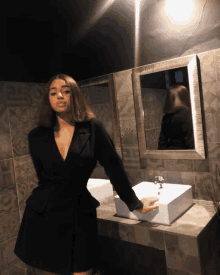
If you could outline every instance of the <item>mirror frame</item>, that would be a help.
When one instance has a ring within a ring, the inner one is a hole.
[[[197,55],[189,55],[191,56],[182,57],[164,61],[151,64],[135,68],[132,69],[132,79],[133,85],[134,103],[137,126],[137,130],[139,147],[141,163],[146,163],[146,158],[161,159],[205,159],[204,137],[203,134],[202,120],[200,100],[199,82],[198,77],[198,72]],[[144,119],[144,113],[143,109],[142,100],[141,87],[140,76],[143,75],[154,73],[166,70],[179,68],[187,66],[189,85],[190,98],[192,111],[192,117],[195,149],[185,150],[148,150],[145,138]]]
[[[120,125],[118,117],[116,96],[114,82],[113,78],[113,74],[107,74],[109,75],[105,75],[80,81],[77,81],[81,88],[93,86],[105,83],[108,83],[109,88],[110,92],[110,103],[112,107],[111,109],[112,119],[113,140],[117,152],[121,158],[122,160],[122,149],[121,142],[120,129]]]

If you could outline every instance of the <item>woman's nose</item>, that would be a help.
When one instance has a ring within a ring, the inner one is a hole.
[[[63,97],[62,93],[60,92],[58,92],[58,97]]]

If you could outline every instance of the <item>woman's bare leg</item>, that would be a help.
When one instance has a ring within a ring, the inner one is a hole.
[[[90,270],[83,272],[78,273],[80,272],[74,272],[73,275],[92,275],[93,268],[90,269]]]

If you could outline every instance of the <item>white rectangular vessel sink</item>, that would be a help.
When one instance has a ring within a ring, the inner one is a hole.
[[[157,189],[161,186],[158,184],[156,185],[152,182],[142,182],[131,188],[135,191],[137,196],[140,200],[145,197],[151,200],[158,198],[159,200],[150,206],[160,205],[159,207],[147,213],[143,214],[135,210],[131,212],[125,203],[120,199],[118,195],[115,198],[116,214],[119,216],[128,218],[136,220],[140,220],[159,223],[160,224],[169,225],[176,219],[193,205],[192,186],[188,185],[177,184],[165,183],[162,184],[163,188],[161,189]],[[160,194],[157,194],[159,190]]]
[[[88,188],[87,188],[93,197],[99,201],[99,202],[107,198],[108,197],[113,196],[113,187],[110,181],[111,180],[93,178],[89,178],[87,185]]]

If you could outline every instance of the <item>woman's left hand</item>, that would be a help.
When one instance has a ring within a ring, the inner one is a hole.
[[[149,206],[160,199],[149,200],[149,198],[147,197],[145,197],[141,199],[142,203],[144,204],[142,209],[137,209],[136,211],[140,212],[140,213],[144,214],[150,211],[159,207],[160,206]]]

